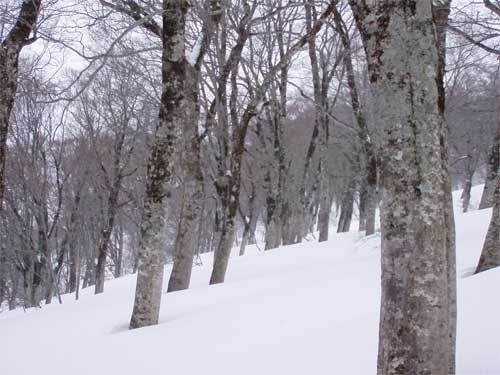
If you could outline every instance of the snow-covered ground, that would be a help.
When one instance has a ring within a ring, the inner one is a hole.
[[[106,282],[104,295],[92,296],[92,290],[83,291],[80,301],[74,301],[72,296],[65,296],[63,305],[54,304],[38,310],[16,311],[0,314],[0,375],[7,375],[114,375],[168,374],[187,375],[237,375],[376,374],[376,363],[380,288],[379,235],[364,238],[355,232],[338,235],[334,233],[328,243],[309,242],[265,252],[249,249],[249,255],[231,258],[225,285],[207,286],[212,263],[209,255],[204,258],[204,266],[194,268],[191,290],[163,295],[160,325],[132,331],[127,330],[133,300],[135,277],[130,276]],[[500,300],[499,295],[500,269],[488,271],[476,276],[469,276],[477,262],[492,210],[472,211],[466,214],[457,213],[458,324],[457,367],[459,375],[500,375]],[[473,192],[473,206],[477,204],[482,189],[479,185]]]

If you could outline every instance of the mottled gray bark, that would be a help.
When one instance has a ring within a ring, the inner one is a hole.
[[[2,85],[0,92],[0,210],[2,209],[4,193],[5,165],[7,153],[7,140],[10,116],[12,110],[17,89],[18,71],[19,56],[23,47],[31,42],[29,38],[31,33],[35,26],[40,12],[41,0],[32,0],[30,1],[23,1],[17,18],[11,30],[7,33],[7,37],[1,42],[0,49],[0,81]]]
[[[446,93],[444,83],[444,79],[446,63],[446,42],[449,19],[451,0],[441,0],[433,3],[434,20],[436,25],[438,54],[437,84],[438,88],[438,102],[439,112],[441,116],[441,138],[440,136],[442,171],[443,169],[444,203],[443,211],[446,229],[445,236],[447,254],[446,258],[447,264],[447,280],[448,334],[448,345],[450,354],[448,358],[448,374],[455,374],[456,330],[457,313],[456,266],[456,254],[455,231],[454,212],[452,190],[451,182],[449,174],[448,128],[445,116]]]
[[[141,228],[142,237],[138,253],[138,266],[136,290],[133,311],[130,324],[131,329],[157,324],[159,318],[164,268],[164,255],[165,227],[167,216],[167,200],[170,196],[172,167],[172,157],[179,133],[178,127],[185,122],[186,112],[186,95],[185,91],[186,73],[185,40],[185,19],[189,4],[186,0],[164,0],[163,5],[163,23],[162,86],[162,94],[160,106],[159,121],[156,128],[147,173],[147,184]]]
[[[366,212],[365,235],[367,236],[371,235],[375,233],[376,215],[376,211],[379,200],[378,197],[378,168],[376,158],[373,152],[373,148],[367,152],[365,148],[365,152],[367,156],[367,180],[366,205]]]
[[[483,209],[488,208],[493,206],[493,199],[495,188],[495,182],[497,177],[498,169],[500,165],[500,130],[499,130],[492,145],[490,147],[488,154],[487,173],[485,181],[484,188],[479,206],[479,209]],[[499,126],[500,129],[500,123]]]
[[[487,234],[483,246],[481,254],[475,273],[482,272],[500,266],[500,173],[497,177],[496,186],[494,193],[494,202],[493,211]]]
[[[198,90],[199,72],[194,66],[188,66],[188,71],[186,83],[187,107],[186,119],[182,126],[182,143],[181,168],[184,184],[181,215],[175,243],[174,256],[174,262],[168,285],[168,292],[183,290],[189,287],[195,252],[198,247],[203,195],[203,178],[200,161],[200,139],[198,135]]]
[[[442,68],[431,1],[392,1],[368,2],[350,0],[361,33],[368,61],[371,86],[374,98],[374,113],[375,125],[380,132],[381,144],[380,166],[382,193],[382,298],[379,340],[378,374],[454,374],[454,280],[453,237],[451,232],[452,218],[449,208],[449,187],[446,164],[446,135],[443,115],[444,101],[441,84]]]
[[[173,266],[168,285],[168,292],[183,290],[189,287],[195,253],[198,250],[203,202],[203,176],[200,155],[201,139],[198,134],[199,118],[199,87],[202,63],[206,52],[210,45],[212,33],[220,20],[223,13],[220,2],[215,0],[206,0],[205,5],[206,12],[201,34],[201,44],[196,60],[186,65],[186,80],[185,84],[186,104],[186,118],[180,129],[182,136],[181,169],[184,185],[181,214],[175,244]]]
[[[346,191],[344,193],[341,204],[341,211],[338,223],[337,230],[338,233],[342,233],[349,232],[351,224],[353,212],[354,198],[355,186],[355,182],[353,178],[348,186]]]

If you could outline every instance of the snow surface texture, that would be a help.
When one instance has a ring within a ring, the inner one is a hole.
[[[333,234],[327,243],[308,242],[267,252],[249,248],[249,256],[232,256],[225,284],[208,286],[211,267],[210,254],[203,259],[204,265],[193,270],[192,289],[164,295],[159,326],[127,331],[133,301],[135,277],[130,276],[106,282],[104,294],[94,296],[91,289],[84,290],[79,302],[71,295],[63,296],[64,302],[25,312],[21,310],[0,314],[0,375],[89,375],[179,374],[184,375],[237,375],[376,374],[380,283],[380,267],[379,234],[366,238],[355,232],[346,234]],[[500,375],[500,346],[498,340],[500,329],[499,269],[468,277],[476,265],[491,215],[491,210],[473,211],[462,215],[457,208],[458,304],[457,375]],[[482,187],[474,188],[472,204],[477,206]]]

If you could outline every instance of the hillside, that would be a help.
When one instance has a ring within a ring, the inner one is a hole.
[[[313,241],[266,252],[250,249],[248,256],[231,258],[226,284],[208,287],[212,255],[204,256],[202,265],[194,269],[191,290],[164,295],[160,325],[132,331],[127,330],[134,295],[135,277],[129,276],[107,282],[104,295],[94,296],[91,290],[83,290],[80,301],[74,301],[72,295],[63,296],[64,302],[25,312],[21,310],[0,314],[0,375],[30,375],[35,374],[70,375],[107,374],[134,375],[144,374],[213,375],[322,374],[363,375],[376,373],[378,322],[380,291],[379,234],[365,239],[358,233],[332,234],[330,242],[319,244]],[[500,346],[497,341],[500,330],[500,300],[498,296],[500,269],[470,277],[477,262],[492,210],[472,211],[466,214],[456,213],[457,243],[458,305],[457,375],[500,374]],[[476,202],[482,188],[477,186],[473,191]]]

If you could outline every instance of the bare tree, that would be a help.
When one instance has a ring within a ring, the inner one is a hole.
[[[11,29],[4,40],[1,41],[0,56],[0,78],[3,88],[0,94],[0,211],[3,205],[5,162],[7,151],[7,138],[9,126],[9,121],[13,106],[17,88],[19,58],[22,48],[34,41],[30,36],[35,27],[40,10],[41,4],[41,0],[33,0],[31,1],[23,1],[17,17]]]
[[[138,272],[134,307],[130,324],[130,329],[157,324],[159,316],[164,268],[164,259],[165,227],[167,216],[166,204],[171,192],[171,186],[172,168],[171,161],[178,138],[179,126],[186,120],[187,100],[186,83],[185,28],[186,14],[190,4],[184,0],[164,0],[163,5],[163,26],[162,41],[163,45],[162,66],[162,96],[160,106],[159,121],[156,128],[148,166],[148,179],[141,228],[142,237],[138,255]]]
[[[378,374],[432,373],[453,374],[454,352],[454,322],[450,312],[455,302],[451,287],[455,281],[449,273],[452,248],[448,207],[449,192],[445,146],[444,100],[439,83],[443,70],[440,65],[439,46],[436,42],[436,26],[433,20],[433,5],[430,0],[420,2],[398,1],[367,2],[361,1],[350,1],[363,40],[368,62],[371,87],[374,98],[374,118],[381,140],[382,230],[382,299],[379,342]]]

